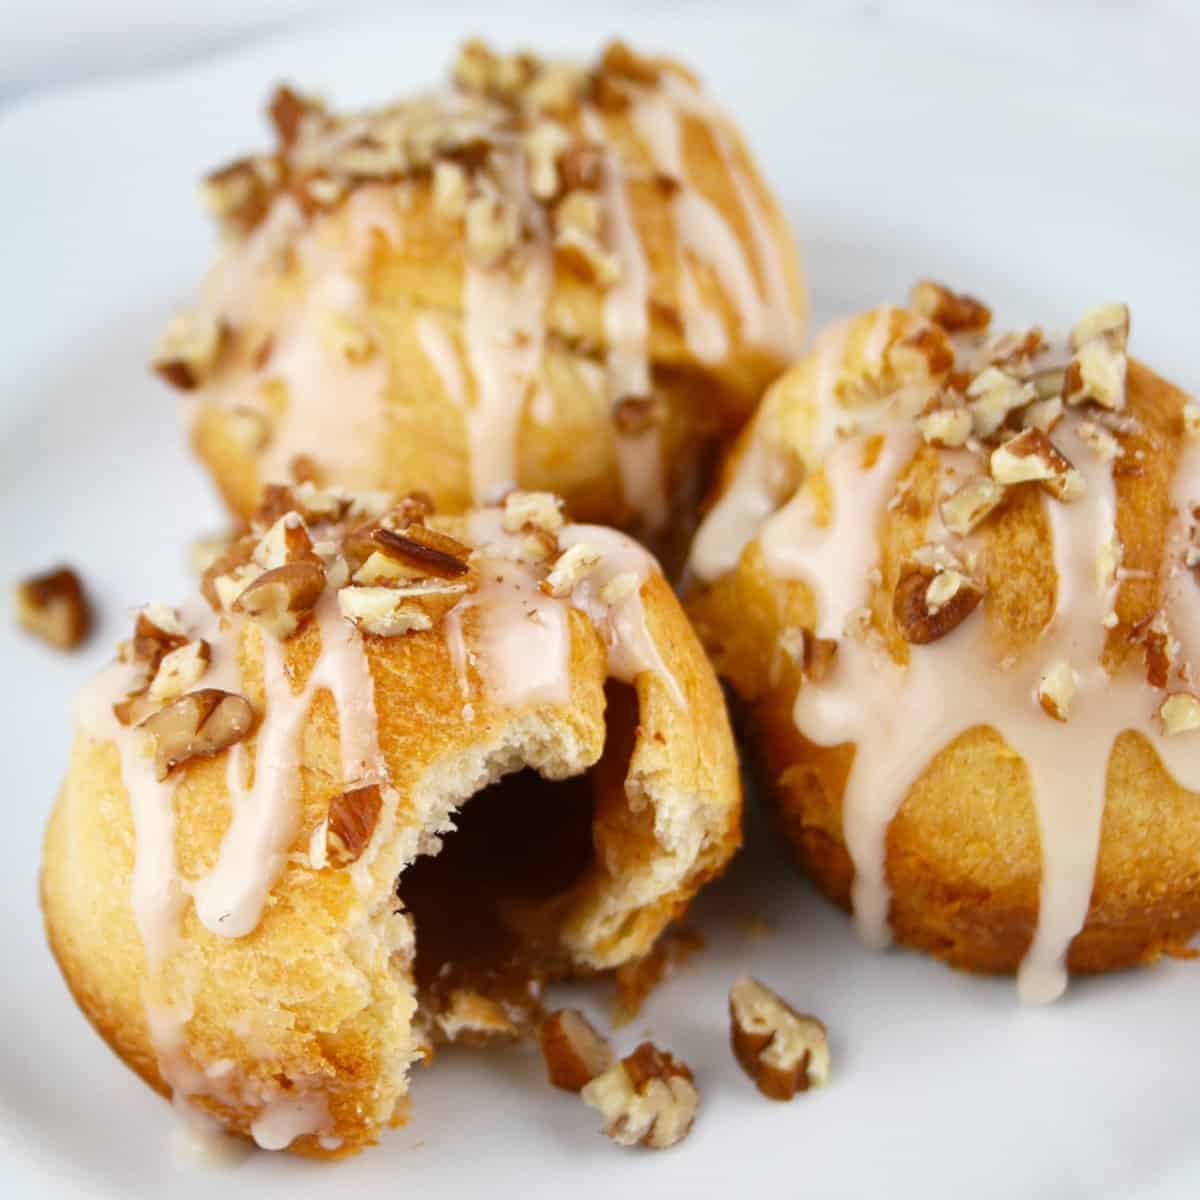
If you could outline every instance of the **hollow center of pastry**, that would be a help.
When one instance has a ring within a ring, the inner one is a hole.
[[[621,801],[636,729],[637,703],[632,687],[609,684],[606,741],[601,761],[577,777],[552,782],[527,769],[507,776],[471,797],[455,814],[455,825],[438,855],[419,858],[401,876],[398,892],[414,923],[417,950],[414,974],[422,1004],[431,1014],[446,1010],[456,991],[464,990],[524,1009],[530,1005],[531,986],[568,968],[558,931],[572,904],[572,892],[595,862],[596,822],[612,809],[617,788]]]

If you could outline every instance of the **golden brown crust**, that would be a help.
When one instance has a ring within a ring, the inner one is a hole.
[[[706,100],[694,105],[673,90],[698,88],[684,67],[656,59],[634,77],[611,54],[582,79],[582,91],[552,119],[568,141],[557,195],[531,204],[522,236],[530,247],[545,244],[550,279],[537,317],[546,339],[516,412],[515,478],[520,487],[558,491],[577,517],[655,535],[660,552],[675,529],[687,532],[715,449],[725,444],[800,343],[806,304],[798,256],[785,218],[733,125]],[[475,143],[447,150],[445,159],[411,165],[383,179],[342,178],[329,166],[316,167],[316,177],[339,182],[336,203],[290,209],[315,175],[310,158],[297,152],[292,120],[277,153],[237,165],[259,197],[224,248],[203,298],[209,354],[185,395],[192,442],[234,513],[248,517],[264,484],[315,472],[319,483],[374,489],[422,488],[447,512],[473,503],[470,420],[484,400],[466,323],[468,275],[479,265],[462,215],[448,215],[437,186],[437,161],[463,167],[469,197],[483,153]],[[298,401],[286,365],[298,324],[327,280],[331,267],[361,288],[354,317],[358,374],[343,372],[328,392],[338,394],[350,432],[331,436],[330,421],[316,410],[336,402],[323,396]],[[650,395],[638,398],[659,432],[662,487],[672,508],[667,521],[644,496],[627,493],[618,452],[619,422],[605,377],[614,302],[623,308],[622,326],[645,318],[645,338],[631,336],[620,352],[648,364]],[[624,228],[644,269],[646,287],[620,302],[585,257],[557,248],[555,222],[573,158],[593,155],[600,134],[609,144],[609,167],[591,173],[582,192],[600,203],[599,245],[611,258]],[[676,123],[683,183],[664,174],[629,98],[642,95],[662,104]],[[482,124],[506,145],[535,131],[547,118],[524,100],[490,90]],[[681,188],[727,230],[728,246],[706,229],[706,246],[685,239],[678,200]],[[702,310],[718,326],[723,352],[699,354],[685,327]],[[628,224],[619,219],[603,183],[604,170],[619,171]],[[456,360],[449,388],[436,358]],[[513,268],[503,259],[487,271],[503,274]],[[315,108],[312,122],[336,119]]]
[[[564,702],[502,704],[484,686],[472,685],[468,715],[445,625],[397,637],[365,639],[383,753],[397,801],[383,812],[396,823],[377,848],[365,879],[311,858],[312,836],[344,792],[336,712],[329,692],[317,692],[300,735],[299,819],[286,864],[252,933],[229,939],[208,932],[189,902],[182,906],[180,927],[160,979],[149,981],[130,891],[137,839],[117,746],[79,729],[66,781],[46,831],[41,897],[51,946],[79,1006],[116,1053],[157,1090],[167,1091],[147,1022],[144,995],[191,1006],[174,1072],[204,1072],[196,1101],[242,1134],[280,1090],[320,1091],[329,1107],[328,1142],[306,1133],[291,1144],[296,1153],[335,1157],[359,1149],[402,1114],[408,1064],[425,1042],[417,1029],[406,922],[395,914],[394,883],[415,847],[428,854],[440,805],[472,794],[487,780],[528,762],[552,776],[578,774],[595,762],[594,862],[569,890],[519,917],[529,928],[552,932],[560,945],[544,963],[548,971],[596,971],[644,954],[705,881],[721,869],[740,841],[740,796],[737,763],[719,686],[675,597],[658,574],[643,584],[642,599],[652,635],[687,702],[682,709],[654,672],[639,675],[627,747],[605,746],[607,732],[627,727],[606,706],[606,651],[589,616],[570,610],[569,696]],[[195,880],[212,867],[230,819],[227,752],[176,768],[174,849],[182,880]],[[236,637],[244,691],[260,716],[271,702],[263,691],[263,633],[248,623]],[[321,652],[319,628],[312,621],[282,645],[288,676],[300,687]]]
[[[890,924],[897,940],[969,970],[1014,972],[1029,946],[1037,920],[1042,867],[1036,814],[1024,761],[991,729],[977,727],[958,736],[929,762],[903,800],[887,833],[886,875],[891,894]],[[792,714],[803,667],[781,649],[789,631],[814,627],[813,595],[803,583],[776,578],[767,570],[758,541],[749,542],[735,570],[692,592],[687,608],[718,670],[737,692],[779,828],[805,870],[832,900],[848,909],[854,869],[842,834],[842,801],[855,746],[818,747],[798,733]],[[1179,951],[1200,927],[1200,829],[1195,796],[1173,780],[1144,736],[1130,730],[1116,739],[1109,762],[1106,801],[1095,882],[1086,924],[1071,945],[1067,964],[1074,971],[1095,972],[1128,966]],[[1171,507],[1170,484],[1182,445],[1184,393],[1131,359],[1126,406],[1140,428],[1121,435],[1132,470],[1114,472],[1118,528],[1128,572],[1119,588],[1103,660],[1111,670],[1129,659],[1140,665],[1142,632],[1161,606],[1162,566]],[[1045,514],[1035,492],[1010,493],[1001,509],[988,519],[984,616],[998,656],[1018,653],[1040,638],[1055,610],[1056,577]],[[901,566],[922,542],[934,496],[935,454],[922,446],[902,473],[901,498],[882,518],[878,536],[880,579],[868,592],[873,619],[895,661],[906,662],[910,651],[896,625],[891,600]],[[801,430],[808,387],[803,367],[776,384],[743,442],[758,430]],[[869,313],[851,326],[848,375],[853,377],[853,342],[876,318]],[[733,466],[727,466],[719,496],[732,482]]]

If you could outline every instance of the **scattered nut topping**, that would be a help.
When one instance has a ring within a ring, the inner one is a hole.
[[[414,576],[421,577],[432,576],[449,579],[460,578],[469,572],[470,548],[452,537],[431,528],[414,524],[400,532],[384,527],[374,530],[371,537],[378,550],[391,559],[411,569]]]
[[[974,531],[1002,502],[1006,491],[1005,486],[989,476],[980,475],[970,479],[939,504],[939,510],[943,522],[950,532],[964,536]]]
[[[380,523],[382,527],[398,532],[403,532],[413,525],[423,525],[427,517],[435,512],[434,500],[424,491],[413,491],[404,496],[381,516]]]
[[[573,191],[595,191],[603,184],[606,167],[606,159],[604,149],[595,143],[576,141],[563,154],[560,165],[564,189],[569,193]]]
[[[79,576],[70,567],[61,567],[27,579],[18,584],[15,595],[16,616],[20,627],[58,649],[71,650],[82,644],[90,631],[92,622],[91,608]]]
[[[467,177],[462,165],[446,160],[440,160],[435,164],[433,178],[433,201],[436,212],[443,217],[450,220],[457,220],[465,214],[467,199]]]
[[[368,846],[377,824],[382,804],[382,794],[379,785],[367,785],[341,793],[331,801],[326,824],[325,862],[336,868],[345,867],[357,861]]]
[[[353,501],[337,489],[320,489],[310,482],[300,482],[294,487],[278,484],[269,484],[264,487],[258,508],[251,519],[255,529],[264,529],[290,512],[296,512],[309,525],[341,521],[351,513],[351,509],[368,494],[361,494]]]
[[[265,216],[274,190],[279,182],[279,164],[275,159],[251,157],[240,159],[211,173],[202,180],[199,190],[201,203],[218,222],[223,231],[231,236],[249,232]]]
[[[262,572],[232,602],[232,610],[249,615],[280,640],[290,637],[313,609],[323,593],[326,583],[326,572],[318,562],[296,561]]]
[[[1076,432],[1082,442],[1102,461],[1111,462],[1121,454],[1120,444],[1114,436],[1101,426],[1091,421],[1081,420],[1075,426]]]
[[[506,532],[515,533],[529,526],[555,535],[564,523],[561,500],[551,492],[513,491],[505,497],[502,524]]]
[[[947,604],[951,603],[963,588],[973,587],[971,580],[957,570],[949,569],[936,573],[926,589],[925,598],[926,607],[930,616],[936,616]]]
[[[158,704],[171,703],[196,685],[206,672],[211,658],[211,651],[208,643],[201,638],[187,643],[163,655],[149,688],[149,700]]]
[[[691,1071],[668,1052],[661,1051],[650,1042],[644,1042],[630,1055],[596,1077],[583,1088],[581,1094],[585,1101],[600,1112],[605,1121],[604,1132],[614,1141],[627,1146],[639,1145],[656,1149],[668,1148],[682,1140],[691,1129],[699,1102]]]
[[[579,68],[563,63],[544,63],[539,74],[527,87],[525,95],[526,104],[532,112],[562,117],[568,116],[575,108],[584,82],[584,74]]]
[[[1106,305],[1098,306],[1088,311],[1072,330],[1070,337],[1071,348],[1076,351],[1086,344],[1100,338],[1112,338],[1116,346],[1123,351],[1126,347],[1130,326],[1130,316],[1128,307],[1120,303],[1112,303]]]
[[[509,556],[520,562],[535,564],[541,564],[559,556],[559,546],[557,537],[543,529],[528,525],[516,535],[508,550]]]
[[[799,1092],[826,1084],[830,1076],[830,1055],[825,1025],[815,1018],[800,1014],[775,993],[751,977],[741,977],[732,987],[729,997],[732,1048],[736,1059],[764,1096],[774,1100],[789,1101]]]
[[[894,343],[887,352],[887,359],[892,369],[900,379],[927,379],[942,376],[953,369],[955,362],[955,351],[945,332],[938,327],[927,327],[918,330]]]
[[[470,39],[461,45],[451,71],[454,82],[466,91],[484,93],[489,90],[496,71],[497,57],[481,39]]]
[[[161,662],[166,655],[183,646],[189,641],[175,610],[160,604],[151,604],[140,609],[135,620],[134,635],[130,642],[122,644],[119,654],[121,659],[140,668],[141,685],[145,687],[157,671]]]
[[[554,597],[564,597],[570,594],[574,587],[597,568],[602,560],[602,554],[597,548],[586,543],[577,543],[565,551],[559,558],[546,579],[541,585],[543,591]]]
[[[576,1008],[567,1008],[548,1014],[538,1028],[539,1044],[550,1082],[554,1086],[567,1091],[578,1093],[594,1079],[612,1066],[613,1054],[608,1043]]]
[[[622,41],[614,40],[605,49],[601,57],[598,69],[601,74],[607,73],[640,84],[652,85],[658,81],[660,69],[654,61],[638,54]]]
[[[325,345],[335,356],[340,357],[352,364],[360,364],[370,359],[375,351],[375,343],[368,331],[348,313],[331,308],[322,315],[321,329]]]
[[[1064,380],[1063,395],[1068,404],[1080,404],[1092,401],[1109,410],[1122,410],[1125,402],[1126,350],[1130,324],[1128,307],[1122,304],[1111,304],[1090,310],[1071,332],[1071,346],[1074,352]]]
[[[213,576],[211,580],[212,590],[216,597],[218,610],[233,611],[237,601],[242,594],[264,571],[252,562],[246,562],[231,569],[227,573]]]
[[[204,383],[211,375],[219,357],[226,336],[224,327],[212,314],[200,312],[182,312],[170,321],[151,360],[151,366],[165,381],[182,390],[192,390]]]
[[[821,638],[804,628],[792,627],[782,631],[779,641],[781,647],[800,668],[803,676],[810,683],[819,684],[830,677],[835,665],[838,643],[835,639]]]
[[[294,562],[305,561],[317,561],[310,535],[302,517],[294,511],[283,515],[271,526],[258,542],[253,555],[254,561],[266,571]]]
[[[468,200],[466,208],[466,233],[468,249],[475,260],[483,267],[495,265],[515,246],[518,234],[518,215],[516,209],[508,203],[488,184],[481,187],[480,191]]]
[[[1114,529],[1098,548],[1096,562],[1096,578],[1098,591],[1107,592],[1114,584],[1123,558],[1124,549]]]
[[[983,332],[990,324],[991,312],[988,307],[970,296],[954,292],[942,285],[927,279],[917,283],[910,292],[909,304],[912,309],[949,332]]]
[[[268,114],[281,144],[286,148],[291,146],[297,141],[305,118],[320,117],[325,110],[317,99],[301,94],[286,85],[280,85],[276,89],[269,103]]]
[[[1027,374],[1033,359],[1047,348],[1047,342],[1040,328],[1035,327],[1023,332],[1009,332],[994,340],[988,349],[987,354],[990,362],[1024,378]]]
[[[1061,419],[1064,409],[1063,401],[1060,394],[1055,394],[1047,398],[1033,402],[1024,409],[1021,416],[1021,424],[1023,428],[1037,428],[1048,435]]]
[[[660,425],[665,417],[665,407],[660,397],[627,395],[618,401],[613,410],[613,422],[619,433],[628,436],[638,436]]]
[[[975,434],[982,438],[989,438],[998,431],[1012,412],[1023,407],[1036,398],[1036,390],[1032,384],[1023,382],[995,366],[989,366],[975,377],[967,387],[967,394],[971,401],[970,406]]]
[[[601,217],[599,200],[592,192],[582,189],[576,189],[567,193],[557,205],[554,214],[555,230],[560,233],[573,230],[590,238],[598,240],[601,233]]]
[[[1070,705],[1076,693],[1078,681],[1077,675],[1068,662],[1056,659],[1043,673],[1038,684],[1037,695],[1039,704],[1048,715],[1061,722],[1066,722],[1069,718]]]
[[[972,415],[964,408],[936,410],[919,418],[917,424],[925,441],[930,444],[943,447],[958,447],[964,445],[971,435],[973,428]]]
[[[597,236],[588,232],[581,225],[563,224],[557,230],[554,242],[555,252],[561,263],[584,279],[594,282],[602,287],[609,287],[620,278],[620,265],[616,256],[605,248]]]
[[[205,536],[197,538],[188,547],[188,564],[195,576],[203,576],[214,563],[229,551],[233,538],[231,534],[226,533]]]
[[[560,184],[557,162],[570,143],[570,138],[566,130],[557,122],[550,120],[541,120],[525,136],[525,146],[529,161],[530,189],[534,196],[542,200],[549,200],[558,193]]]
[[[958,577],[950,592],[936,608],[931,608],[929,601],[930,586],[940,572],[930,566],[912,563],[903,568],[893,596],[893,614],[902,634],[909,643],[923,645],[940,639],[952,631],[972,613],[982,598],[982,591],[974,582],[953,569],[944,572]]]
[[[176,767],[196,758],[214,755],[243,739],[253,726],[253,709],[243,696],[216,689],[204,689],[187,694],[143,721],[139,727],[151,736],[157,778],[161,781]]]
[[[337,593],[341,615],[366,633],[382,637],[401,636],[410,632],[432,629],[432,619],[422,606],[413,603],[404,593],[395,588],[375,586],[346,586]]]
[[[1085,481],[1080,473],[1041,430],[1030,427],[995,449],[990,456],[990,468],[993,479],[1002,484],[1011,485],[1026,482],[1037,482],[1058,499],[1067,502],[1078,499],[1085,491]]]
[[[1150,686],[1161,689],[1167,686],[1171,670],[1179,648],[1179,642],[1172,637],[1161,614],[1146,629],[1143,638],[1143,643],[1147,681]]]
[[[1190,692],[1177,692],[1169,695],[1163,702],[1158,711],[1164,733],[1168,736],[1174,736],[1200,729],[1200,700]]]

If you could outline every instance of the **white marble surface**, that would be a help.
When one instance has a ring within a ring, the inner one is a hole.
[[[777,12],[781,23],[797,25],[805,21],[877,29],[920,28],[969,54],[1036,62],[1048,72],[1081,79],[1081,103],[1092,90],[1152,90],[1200,110],[1200,91],[1194,67],[1200,59],[1200,1],[1188,0],[802,0],[714,5],[677,0],[613,0],[604,7],[615,33],[622,28],[622,11],[675,10],[685,22],[690,11],[701,8],[757,9]],[[402,7],[391,0],[210,0],[200,3],[167,0],[0,0],[0,103],[93,78],[167,68],[315,24],[338,24]],[[538,3],[517,5],[512,40],[536,43]],[[408,3],[415,21],[423,19],[424,4]],[[443,12],[461,6],[461,0],[447,0],[437,6]]]

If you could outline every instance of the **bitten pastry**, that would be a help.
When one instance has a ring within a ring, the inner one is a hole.
[[[116,1052],[150,1084],[269,1147],[331,1157],[357,1150],[403,1117],[409,1067],[439,1042],[523,1036],[537,1026],[539,989],[546,978],[606,969],[644,954],[705,881],[720,871],[740,840],[740,779],[720,687],[676,599],[645,549],[609,528],[567,523],[550,494],[513,492],[502,506],[441,519],[420,495],[393,504],[303,486],[270,488],[249,533],[207,571],[201,599],[177,609],[147,605],[115,662],[80,697],[72,761],[46,836],[42,883],[49,941],[79,1005]]]
[[[460,53],[450,87],[365,114],[339,115],[284,88],[269,106],[278,139],[275,152],[235,162],[207,178],[202,192],[224,231],[224,245],[195,308],[169,327],[154,361],[158,371],[185,391],[193,442],[234,511],[249,514],[265,482],[304,480],[365,488],[424,489],[444,512],[495,501],[515,486],[557,491],[579,518],[619,525],[650,539],[689,524],[714,450],[742,425],[764,388],[799,350],[805,306],[798,258],[787,224],[735,129],[688,70],[666,59],[645,59],[614,43],[589,70],[521,54],[501,56],[474,42]]]
[[[853,911],[868,943],[897,939],[973,971],[1018,972],[1024,998],[1050,1000],[1065,988],[1067,969],[1093,972],[1143,962],[1185,944],[1200,924],[1200,728],[1200,604],[1197,592],[1200,412],[1183,393],[1125,354],[1130,313],[1119,303],[1090,311],[1064,340],[1033,329],[996,337],[986,306],[924,282],[906,309],[884,308],[837,325],[772,389],[727,465],[718,497],[693,543],[691,612],[718,667],[746,704],[785,835],[820,888]]]

